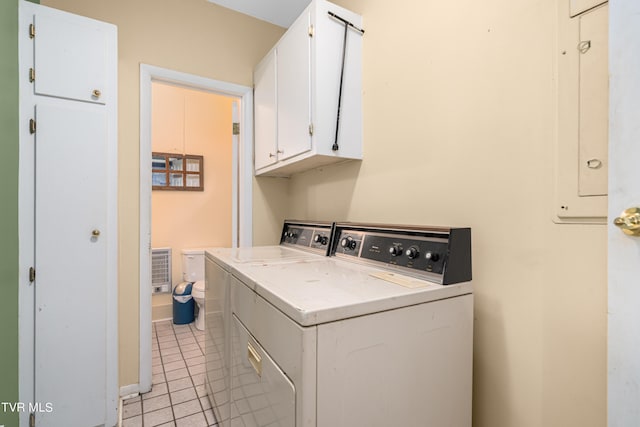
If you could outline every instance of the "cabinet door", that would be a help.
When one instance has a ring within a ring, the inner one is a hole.
[[[37,426],[115,426],[118,418],[117,203],[117,31],[115,26],[28,2],[20,2],[20,97],[21,123],[33,118],[31,129],[21,125],[20,146],[20,217],[29,219],[20,230],[22,268],[34,267],[37,274],[30,277],[32,284],[20,291],[21,351],[24,363],[20,367],[21,401],[34,402],[44,410],[22,411],[20,425],[27,425],[30,411]],[[76,92],[83,77],[99,75],[100,90],[110,94],[104,105]],[[44,71],[54,69],[61,81],[57,81]],[[29,79],[29,68],[36,69],[35,82]],[[63,66],[55,61],[72,66],[67,76]],[[35,23],[35,37],[29,37],[29,30]],[[75,55],[80,52],[90,56],[81,58]]]
[[[278,114],[277,122],[278,142],[278,160],[284,160],[307,151],[311,150],[311,137],[309,128],[311,123],[310,69],[311,39],[309,35],[310,13],[304,12],[294,23],[281,40],[277,48],[277,92]]]
[[[38,127],[35,145],[35,191],[36,197],[35,234],[35,251],[37,278],[35,290],[35,381],[35,402],[52,402],[55,411],[38,413],[38,425],[68,425],[73,420],[79,425],[94,426],[103,425],[107,417],[106,373],[106,326],[108,317],[106,301],[109,274],[107,268],[109,240],[116,232],[107,228],[107,142],[107,113],[103,107],[84,103],[66,103],[66,105],[38,105],[36,110]]]
[[[232,314],[231,353],[231,406],[231,426],[274,427],[295,427],[295,417],[296,411],[294,386],[289,379],[247,330],[236,316]]]
[[[277,65],[275,49],[259,64],[254,73],[254,77],[255,139],[255,169],[257,170],[270,165],[277,161],[277,124],[276,63]]]
[[[66,14],[40,14],[34,18],[35,28],[35,57],[34,61],[35,75],[34,87],[36,94],[98,103],[105,103],[110,94],[106,93],[107,89],[107,54],[108,32],[103,28],[104,24],[88,19]]]

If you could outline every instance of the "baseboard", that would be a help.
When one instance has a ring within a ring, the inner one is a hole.
[[[140,388],[139,384],[131,384],[124,386],[120,387],[120,397],[124,400],[134,397],[138,396],[140,393]]]
[[[171,304],[152,306],[152,321],[156,321],[169,319],[173,319],[173,305]]]

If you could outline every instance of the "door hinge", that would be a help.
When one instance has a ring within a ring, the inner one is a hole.
[[[36,123],[35,119],[30,119],[29,126],[30,133],[33,134],[36,132]]]
[[[36,426],[35,419],[35,413],[30,413],[29,418],[29,427],[34,427]]]
[[[35,280],[36,276],[36,271],[34,267],[30,267],[29,272],[29,280],[32,284]]]
[[[313,136],[314,132],[314,127],[312,122],[309,126],[309,135],[312,136]]]
[[[314,29],[313,25],[310,25],[308,29],[308,33],[309,37],[313,37],[314,35]]]
[[[34,24],[30,24],[29,29],[29,36],[32,40],[35,37],[36,33],[35,29],[35,25]]]
[[[35,72],[34,68],[30,68],[29,71],[29,80],[32,84],[35,80]]]
[[[233,122],[233,135],[239,135],[240,133],[240,123]]]

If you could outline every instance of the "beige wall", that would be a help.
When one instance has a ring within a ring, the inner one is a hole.
[[[601,427],[606,425],[606,235],[604,226],[557,225],[552,222],[552,167],[554,159],[554,35],[557,6],[553,2],[537,0],[475,2],[355,0],[335,0],[338,4],[363,14],[365,27],[363,60],[364,160],[301,174],[291,179],[289,216],[361,221],[471,226],[473,239],[473,266],[475,298],[474,427]]]
[[[553,2],[535,0],[478,2],[334,0],[364,16],[364,160],[301,174],[291,179],[257,178],[254,183],[254,243],[275,243],[284,217],[471,226],[473,230],[475,309],[474,427],[600,427],[606,424],[606,237],[604,226],[555,225],[551,220],[555,96],[553,76],[556,10]],[[150,0],[95,2],[76,0],[43,0],[43,3],[118,24],[120,33],[120,244],[121,385],[137,382],[137,344],[138,276],[138,63],[142,62],[247,85],[251,84],[251,69],[279,36],[282,30],[198,1],[161,0],[162,8]]]
[[[181,249],[214,247],[227,247],[231,245],[232,173],[232,98],[206,92],[192,90],[159,83],[152,83],[152,151],[159,152],[198,155],[203,156],[204,191],[152,191],[152,247],[172,247],[172,285],[182,282]],[[172,297],[167,294],[159,294],[152,297],[152,320],[172,317]]]
[[[253,67],[275,43],[284,31],[280,28],[212,4],[204,0],[122,0],[100,1],[68,0],[43,0],[42,4],[115,24],[118,28],[119,70],[119,212],[119,300],[120,386],[138,383],[139,331],[139,135],[139,64],[143,63],[251,87]],[[254,203],[257,213],[268,209],[259,196]]]

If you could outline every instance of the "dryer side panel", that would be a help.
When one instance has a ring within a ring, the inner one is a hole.
[[[463,296],[374,314],[318,326],[318,427],[365,425],[369,426],[414,425],[471,427],[472,400],[473,295]]]

